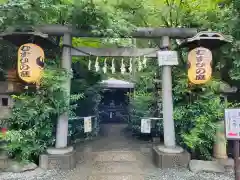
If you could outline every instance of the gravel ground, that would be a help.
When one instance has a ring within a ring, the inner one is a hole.
[[[189,171],[185,169],[168,169],[164,170],[154,169],[156,170],[152,169],[151,170],[147,170],[146,174],[144,175],[144,179],[147,180],[232,180],[234,179],[233,172],[228,173],[224,174],[204,173],[200,173],[196,174]],[[40,169],[37,169],[34,171],[22,173],[0,173],[0,179],[3,180],[87,180],[86,178],[86,174],[84,175],[82,171],[80,175],[78,169],[70,172],[47,171],[44,171]],[[83,175],[82,177],[81,174]]]
[[[189,171],[185,169],[168,169],[164,170],[157,170],[150,172],[149,170],[149,175],[148,173],[145,177],[146,180],[186,180],[232,180],[234,179],[233,172],[224,174],[206,173],[198,173],[196,174]]]
[[[0,180],[93,180],[91,179],[98,180],[234,180],[234,172],[222,174],[206,173],[193,173],[186,169],[157,169],[152,163],[151,153],[151,146],[142,144],[141,142],[132,141],[128,138],[123,137],[118,127],[107,127],[106,130],[112,130],[107,133],[108,137],[94,142],[87,143],[86,146],[82,144],[78,146],[77,151],[79,153],[77,156],[79,161],[76,168],[74,170],[65,172],[61,171],[45,171],[39,168],[33,171],[21,173],[0,173]],[[112,150],[127,150],[128,153],[124,152],[117,153]],[[98,167],[99,162],[103,162],[102,166]],[[124,164],[118,165],[119,160]],[[134,163],[132,167],[130,166],[131,162]],[[93,150],[97,150],[97,152],[90,152]],[[139,165],[139,170],[135,167]],[[111,168],[114,172],[110,171]],[[104,177],[100,177],[104,174]]]

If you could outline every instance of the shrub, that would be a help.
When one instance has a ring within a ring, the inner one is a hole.
[[[213,144],[214,144],[217,126],[217,122],[220,120],[223,120],[224,106],[219,96],[212,96],[210,100],[200,100],[193,102],[194,103],[175,107],[174,115],[176,131],[176,136],[178,143],[188,149],[192,153],[197,155],[197,158],[202,159],[211,159],[212,155]]]
[[[216,132],[218,121],[224,120],[224,113],[225,105],[222,101],[221,95],[219,92],[220,86],[224,85],[221,81],[214,79],[207,83],[203,85],[193,85],[189,84],[188,80],[185,74],[180,73],[175,77],[174,88],[173,87],[174,95],[174,115],[176,136],[177,142],[182,146],[189,150],[195,158],[202,159],[211,159],[213,150],[213,145],[215,140]],[[228,105],[234,106],[234,104],[230,104]]]
[[[66,111],[71,111],[71,107],[67,104],[68,100],[62,84],[70,74],[63,70],[54,66],[48,66],[44,71],[43,77],[41,81],[41,85],[37,91],[36,91],[34,87],[32,91],[30,88],[21,94],[17,95],[12,95],[15,102],[12,110],[12,114],[8,122],[9,130],[7,133],[5,138],[8,143],[6,149],[11,156],[16,159],[20,161],[37,161],[39,154],[45,151],[48,146],[52,146],[55,141],[55,136],[53,133],[57,118],[60,114]],[[73,100],[77,100],[83,96],[81,95],[74,95],[69,99]]]
[[[141,123],[141,119],[144,117],[152,117],[153,115],[152,108],[153,98],[152,93],[150,93],[142,91],[136,91],[134,94],[134,98],[131,99],[130,104],[130,117],[129,126],[135,134],[136,133],[140,133]]]

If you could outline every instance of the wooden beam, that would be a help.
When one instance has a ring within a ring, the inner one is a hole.
[[[156,48],[141,48],[143,49],[135,48],[95,48],[81,47],[79,48],[72,48],[71,51],[71,55],[74,56],[88,56],[93,55],[91,56],[106,57],[137,57],[141,56],[150,57],[152,58],[157,57],[157,53],[158,49]]]
[[[152,28],[140,27],[135,30],[129,34],[125,34],[121,37],[143,38],[159,38],[163,36],[168,36],[172,38],[182,39],[192,37],[196,35],[197,33],[197,29],[191,28]],[[104,37],[101,35],[95,35],[89,32],[86,32],[78,30],[70,26],[55,24],[57,25],[43,25],[35,27],[35,30],[49,35],[58,36],[63,36],[64,33],[68,33],[70,32],[72,36],[77,37]]]
[[[132,36],[136,38],[160,38],[164,36],[167,36],[171,38],[180,38],[178,39],[188,38],[193,36],[196,35],[197,31],[197,29],[189,28],[149,28],[139,27],[141,28],[137,28],[137,30],[132,33]]]

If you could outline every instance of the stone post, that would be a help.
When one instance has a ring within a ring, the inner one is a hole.
[[[219,121],[218,123],[218,127],[216,131],[216,139],[214,145],[213,154],[214,152],[213,156],[217,159],[226,159],[228,158],[227,153],[227,142],[224,131],[224,121]],[[228,101],[227,99],[227,95],[224,95],[224,100],[225,108],[227,108]]]
[[[226,159],[228,158],[227,153],[226,142],[227,142],[224,132],[224,121],[219,121],[218,124],[219,127],[217,128],[216,133],[216,139],[214,145],[214,152],[213,156],[217,159]]]
[[[213,152],[213,156],[219,163],[224,165],[226,169],[227,170],[231,170],[233,167],[234,163],[233,159],[229,159],[227,153],[227,141],[224,130],[224,120],[218,122],[218,127],[216,131],[216,139],[214,143]],[[223,95],[224,96],[224,100],[225,108],[228,108],[228,98],[227,96],[233,93],[236,93],[238,89],[235,87],[230,87],[228,84],[220,86],[220,91]]]

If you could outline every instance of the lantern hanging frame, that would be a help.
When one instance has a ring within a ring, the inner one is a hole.
[[[1,33],[0,34],[0,40],[9,42],[14,45],[18,47],[19,47],[23,44],[32,43],[37,45],[44,49],[44,51],[47,57],[50,58],[55,58],[55,55],[58,54],[61,50],[57,41],[56,37],[50,36],[46,34],[37,31],[33,28],[23,29],[15,28],[13,29],[7,29],[5,32]]]
[[[228,35],[224,35],[220,33],[216,32],[208,31],[204,31],[197,33],[194,37],[183,40],[177,40],[177,42],[179,46],[179,48],[189,48],[189,50],[191,50],[201,46],[207,48],[211,50],[216,49],[228,43],[230,43],[233,41],[233,37]]]
[[[29,43],[33,43],[36,44],[45,49],[53,49],[58,48],[58,46],[54,39],[46,34],[44,34],[40,32],[33,31],[31,32],[5,32],[0,34],[0,39],[11,42],[13,44],[19,47],[23,44]]]

